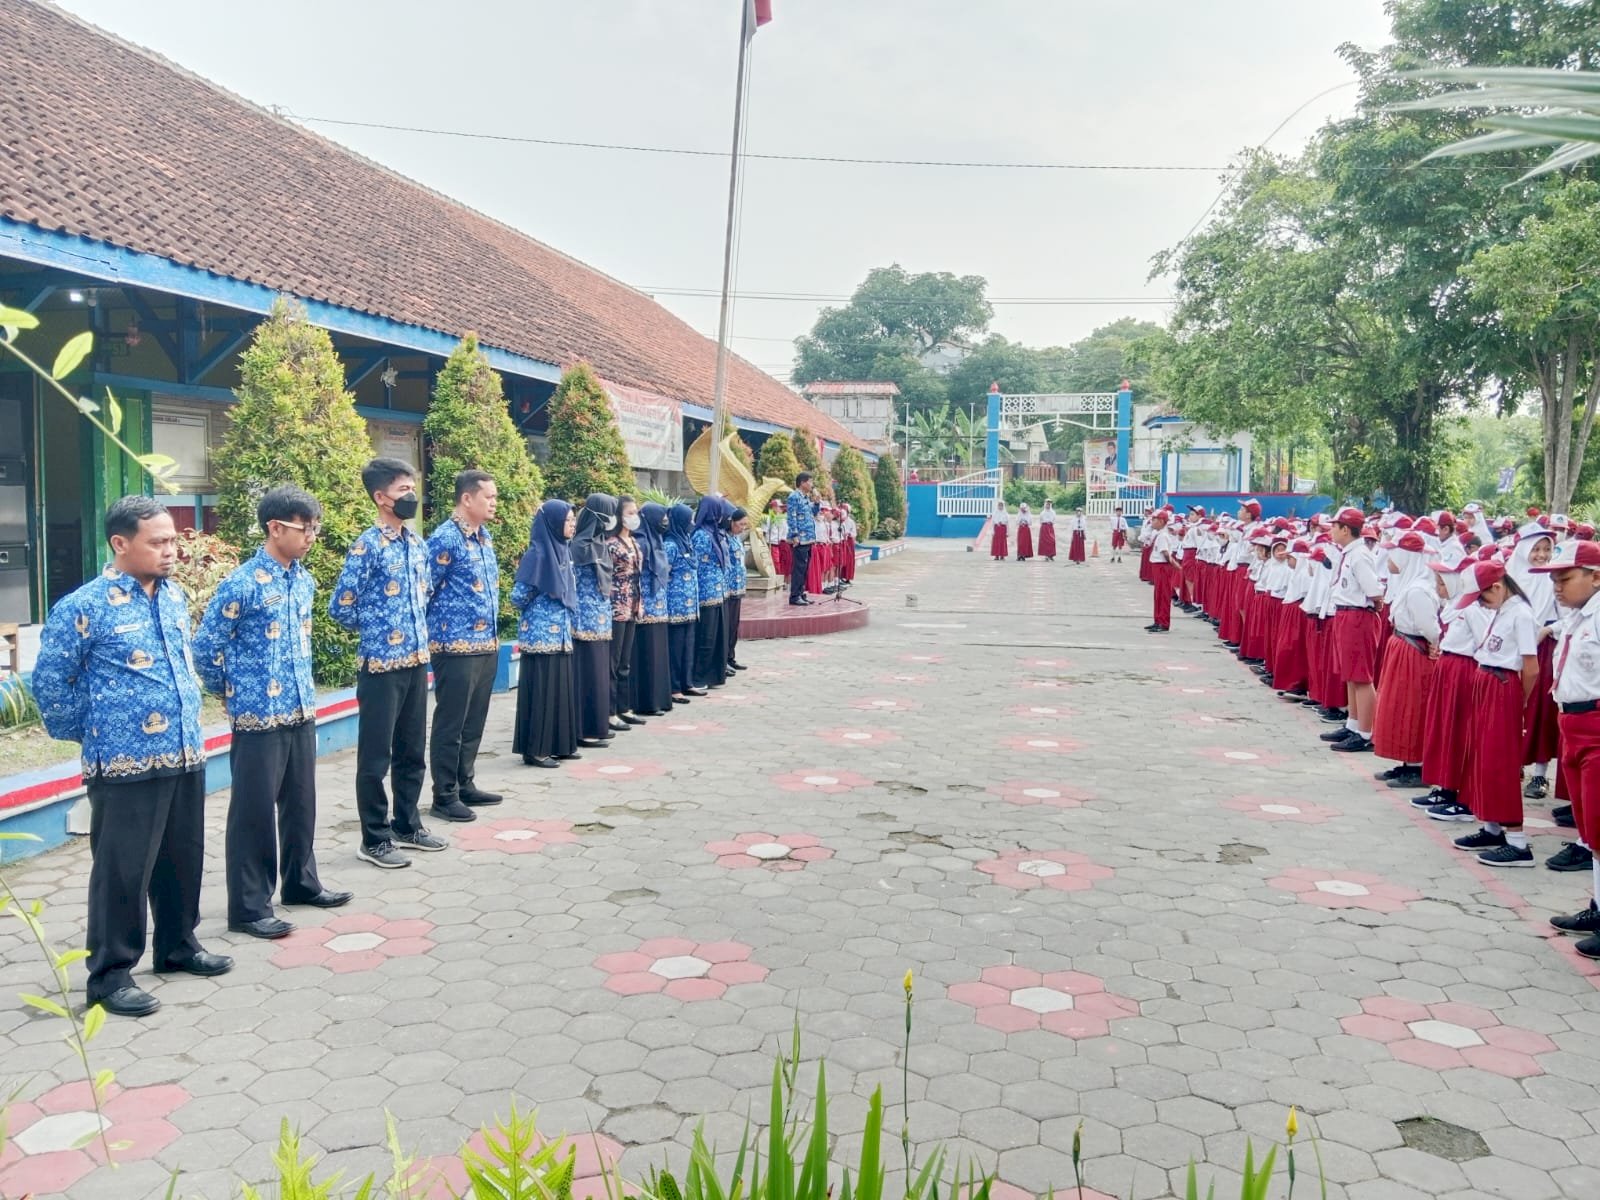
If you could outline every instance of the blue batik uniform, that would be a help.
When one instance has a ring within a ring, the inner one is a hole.
[[[813,499],[796,488],[789,495],[786,505],[786,514],[788,525],[788,540],[795,544],[809,544],[816,540],[816,518]]]
[[[286,567],[262,549],[222,581],[206,610],[193,644],[198,671],[206,690],[224,698],[233,730],[253,732],[297,725],[316,718],[316,699],[312,673],[311,635],[316,583],[308,570],[298,560]]]
[[[125,782],[198,770],[206,759],[200,724],[201,698],[190,649],[188,608],[181,588],[171,580],[160,581],[151,597],[132,576],[110,567],[56,604],[44,626],[31,685],[47,731],[53,738],[81,743],[83,777],[87,781]]]
[[[676,540],[668,539],[666,544],[669,566],[669,577],[667,589],[668,620],[674,624],[694,621],[698,618],[699,598],[699,588],[695,559],[683,550]]]
[[[329,601],[329,615],[343,627],[359,633],[357,669],[378,673],[414,667],[429,662],[427,611],[431,582],[427,544],[405,525],[396,530],[374,524],[353,544]]]
[[[521,653],[559,653],[572,651],[573,636],[572,615],[559,598],[535,592],[519,582],[512,587],[511,604],[520,611],[517,644]]]
[[[655,584],[653,572],[647,567],[640,572],[639,581],[642,615],[637,619],[644,624],[665,622],[668,617],[668,592],[670,588],[670,572],[667,585],[659,588]],[[670,549],[668,552],[670,565]]]
[[[491,537],[484,526],[469,536],[453,516],[440,525],[428,539],[432,595],[427,607],[429,651],[433,655],[467,655],[492,653],[498,650],[499,572]]]
[[[611,596],[600,589],[596,567],[592,564],[586,564],[575,568],[578,609],[573,624],[573,638],[585,641],[606,641],[612,637],[613,610]]]
[[[743,542],[734,537],[728,537],[727,542],[728,561],[725,572],[725,588],[727,598],[741,598],[745,595],[747,587],[747,569],[745,559],[745,548]]]
[[[691,539],[695,551],[698,592],[698,602],[700,606],[720,605],[724,601],[726,591],[723,565],[719,561],[715,535],[709,529],[703,526],[695,529]]]

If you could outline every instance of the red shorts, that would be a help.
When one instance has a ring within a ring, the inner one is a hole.
[[[1368,684],[1375,682],[1379,642],[1384,632],[1383,619],[1372,609],[1340,608],[1334,613],[1332,644],[1335,668],[1340,679],[1345,683]]]

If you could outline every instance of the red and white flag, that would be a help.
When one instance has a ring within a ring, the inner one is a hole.
[[[747,39],[752,38],[759,27],[771,21],[772,17],[772,0],[745,0],[744,32]]]

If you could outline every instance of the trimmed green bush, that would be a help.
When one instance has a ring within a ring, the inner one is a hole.
[[[636,484],[611,404],[598,377],[587,363],[579,362],[565,372],[549,404],[548,459],[544,473],[547,494],[579,504],[591,493],[631,494]]]
[[[877,514],[875,533],[887,538],[901,537],[905,526],[905,497],[900,476],[899,465],[892,455],[886,454],[880,456],[873,473],[873,480]]]
[[[355,636],[331,621],[323,603],[337,579],[349,548],[373,518],[372,503],[362,490],[359,471],[374,453],[364,424],[344,383],[344,371],[327,332],[311,324],[300,307],[281,300],[256,330],[250,347],[241,355],[237,403],[217,461],[219,533],[228,543],[251,550],[263,540],[254,513],[260,496],[274,485],[295,484],[316,495],[324,508],[321,534],[304,560],[320,588],[313,629],[313,670],[318,683],[333,687],[348,686],[354,679]]]
[[[832,465],[837,501],[850,505],[859,530],[859,536],[865,538],[876,527],[877,519],[875,493],[864,456],[855,447],[843,446],[837,454]]]
[[[801,468],[794,452],[794,445],[790,437],[780,434],[773,434],[763,443],[758,459],[758,468],[755,473],[757,480],[769,477],[780,479],[792,487],[796,476]]]
[[[469,468],[486,471],[493,477],[498,491],[498,512],[492,534],[502,582],[499,630],[502,637],[514,636],[518,617],[509,602],[510,584],[527,543],[534,512],[543,498],[544,479],[509,414],[504,399],[501,378],[481,352],[476,335],[469,332],[440,371],[423,428],[433,449],[429,496],[435,526],[448,518],[454,506],[454,476]]]
[[[812,473],[817,491],[825,495],[831,495],[831,478],[829,470],[824,464],[818,450],[816,437],[807,428],[801,427],[795,430],[791,436],[793,451],[801,469]]]

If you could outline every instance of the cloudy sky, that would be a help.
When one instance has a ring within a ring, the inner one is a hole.
[[[1208,168],[1203,170],[1020,170],[753,160],[747,166],[737,283],[740,291],[803,297],[739,300],[734,349],[782,378],[822,299],[845,297],[874,265],[984,275],[996,300],[1049,299],[1052,303],[997,303],[994,330],[1032,344],[1063,344],[1122,314],[1161,318],[1164,285],[1146,282],[1150,255],[1182,238],[1219,191],[1217,170],[1305,105],[1270,144],[1289,151],[1351,102],[1350,77],[1335,51],[1341,42],[1378,46],[1387,30],[1379,0],[774,0],[775,19],[755,40],[747,147],[750,153],[857,158]],[[685,150],[727,150],[741,0],[279,0],[269,5],[218,4],[213,0],[64,0],[63,7],[258,102],[297,116],[483,134]],[[561,147],[307,122],[312,128],[658,297],[697,328],[715,336],[727,179],[725,158]]]

